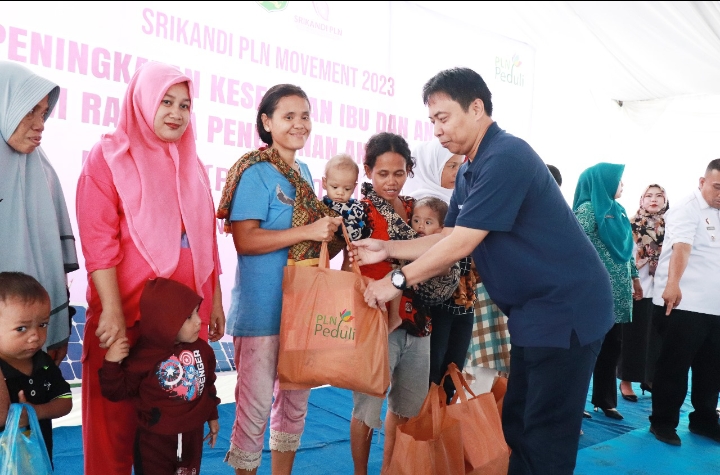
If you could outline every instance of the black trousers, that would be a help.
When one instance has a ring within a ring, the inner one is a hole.
[[[593,387],[591,400],[593,405],[602,409],[611,409],[617,407],[618,391],[616,373],[616,369],[621,352],[622,332],[622,324],[616,323],[607,334],[603,341],[601,349],[596,361],[593,373]]]
[[[184,475],[195,475],[200,473],[200,469],[202,454],[204,425],[198,429],[182,434],[182,458],[178,461],[178,445],[179,439],[177,434],[169,435],[153,433],[140,427],[137,429],[134,450],[134,475],[174,475],[180,473]]]
[[[591,375],[601,344],[601,340],[582,346],[573,331],[570,348],[524,347],[513,344],[511,348],[511,370],[503,405],[502,422],[505,438],[512,451],[508,475],[535,475],[540,474],[571,475],[575,467],[584,408]]]
[[[435,306],[431,308],[432,322],[432,332],[430,336],[430,374],[429,379],[431,383],[439,384],[446,371],[449,364],[454,362],[461,371],[465,362],[472,335],[474,320],[474,314],[454,315],[439,306]],[[449,377],[445,379],[444,388],[449,401],[456,390],[452,381]]]
[[[652,384],[654,377],[655,367],[662,343],[662,324],[664,319],[653,318],[654,308],[651,297],[633,301],[632,322],[621,324],[622,332],[621,354],[617,369],[617,378],[624,381]]]
[[[651,423],[656,426],[676,428],[679,423],[680,409],[686,397],[688,388],[688,372],[692,367],[692,382],[691,401],[694,411],[689,414],[690,425],[697,427],[711,427],[718,424],[718,415],[716,411],[720,389],[720,316],[674,309],[669,316],[665,316],[665,307],[655,306],[656,315],[667,319],[667,329],[658,361],[653,386]]]

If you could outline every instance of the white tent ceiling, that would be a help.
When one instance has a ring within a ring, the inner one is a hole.
[[[666,187],[671,201],[690,192],[709,161],[720,155],[720,2],[442,2],[422,1],[413,3],[441,15],[455,19],[459,26],[489,31],[527,43],[536,50],[532,126],[528,141],[546,162],[559,166],[564,178],[563,193],[571,202],[578,175],[586,168],[601,161],[627,164],[624,179],[626,192],[621,201],[631,213],[637,208],[638,199],[647,184],[656,182]],[[459,47],[452,43],[452,32],[431,32],[436,40],[447,42],[448,48]],[[472,55],[472,49],[483,45],[461,45]]]
[[[413,2],[428,9],[529,44],[536,48],[539,64],[544,60],[561,61],[567,74],[557,77],[559,81],[582,79],[590,83],[592,89],[612,99],[624,101],[645,100],[689,95],[720,94],[720,2],[646,2]]]
[[[426,44],[407,44],[427,66],[423,70],[439,68],[458,54],[436,57],[444,51],[464,52],[472,65],[473,52],[492,50],[493,45],[481,43],[493,35],[482,34],[476,44],[460,41],[456,31],[493,33],[526,43],[534,49],[531,116],[522,118],[529,127],[514,131],[498,93],[495,116],[501,126],[527,140],[546,162],[560,167],[564,180],[563,193],[570,202],[578,175],[587,167],[601,161],[626,164],[624,205],[633,210],[644,187],[654,181],[667,187],[671,199],[689,192],[709,161],[720,156],[720,2],[494,2],[429,1],[406,2],[432,13],[414,25],[410,19],[403,28],[414,28],[426,38]],[[71,8],[75,20],[85,17],[80,37],[101,39],[97,43],[125,48],[124,41],[155,41],[147,36],[106,35],[103,21],[93,20],[94,10],[78,2],[64,2],[63,9]],[[369,9],[364,4],[343,2],[343,10],[357,9],[355,31],[362,31],[369,45],[381,44],[388,18],[365,18],[361,13]],[[3,2],[3,20],[28,30],[37,31],[52,14],[47,11],[33,19],[22,2]],[[208,24],[228,16],[227,2],[204,2],[201,10]],[[269,17],[285,36],[295,31],[282,17]],[[435,14],[456,23],[457,29],[439,29]],[[231,24],[244,32],[248,21],[241,18]],[[192,55],[176,60],[190,65],[201,58]],[[147,8],[163,8],[171,2],[147,2]],[[340,46],[328,43],[327,50],[316,49],[321,56]],[[355,51],[350,47],[341,54],[351,62]],[[298,11],[313,9],[309,2],[298,2]],[[172,11],[185,11],[187,4],[175,2]],[[262,39],[274,37],[277,32],[269,27]],[[85,77],[71,77],[72,83],[83,84]],[[374,46],[367,46],[362,55],[372,54]],[[167,59],[181,49],[169,49]],[[139,2],[125,2],[137,10]],[[55,36],[65,29],[52,27]],[[55,3],[40,2],[46,7]],[[319,5],[333,2],[313,2]]]

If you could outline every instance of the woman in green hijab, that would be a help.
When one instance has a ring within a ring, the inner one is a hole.
[[[592,402],[596,411],[600,408],[607,417],[620,420],[624,418],[617,410],[616,368],[621,350],[621,323],[631,322],[633,298],[638,299],[642,298],[642,290],[632,251],[633,245],[631,225],[625,209],[615,200],[621,196],[623,189],[622,176],[625,166],[620,164],[599,163],[587,169],[580,175],[573,202],[573,210],[580,224],[593,244],[610,275],[614,301],[615,324],[605,337],[594,368]]]

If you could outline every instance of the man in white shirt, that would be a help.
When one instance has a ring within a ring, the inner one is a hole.
[[[694,410],[689,416],[689,432],[720,442],[717,407],[720,388],[720,159],[714,159],[708,166],[704,176],[699,179],[700,187],[665,214],[666,235],[655,276],[654,304],[656,316],[666,318],[665,336],[653,383],[652,411],[650,430],[658,440],[673,445],[682,445],[676,431],[679,421],[680,409],[687,394],[688,372],[692,367],[692,391],[691,400]]]

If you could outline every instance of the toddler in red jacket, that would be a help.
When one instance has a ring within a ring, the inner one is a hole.
[[[201,322],[197,312],[201,299],[192,289],[178,282],[163,278],[147,281],[140,300],[140,338],[131,349],[126,337],[119,339],[110,345],[99,373],[102,395],[112,401],[131,399],[138,416],[138,427],[135,437],[134,470],[135,475],[152,474],[199,475],[203,441],[208,439],[211,447],[215,445],[219,428],[217,407],[220,402],[214,385],[216,360],[211,346],[199,337]],[[211,431],[204,437],[204,427],[206,420]]]

